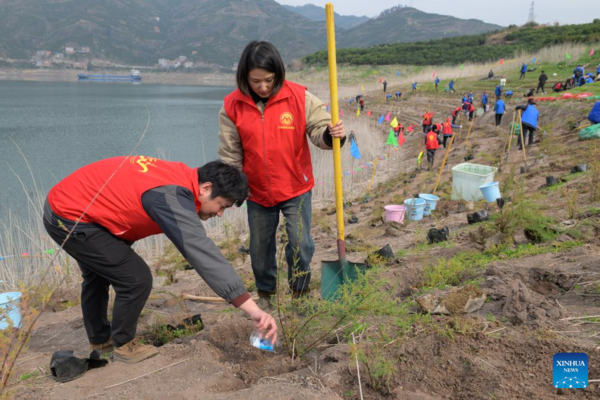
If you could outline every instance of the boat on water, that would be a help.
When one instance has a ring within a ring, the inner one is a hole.
[[[141,82],[142,78],[139,70],[131,70],[129,75],[117,75],[95,74],[78,74],[78,80],[81,81],[106,82],[132,82],[137,83]]]

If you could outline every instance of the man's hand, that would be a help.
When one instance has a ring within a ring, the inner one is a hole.
[[[260,309],[253,299],[249,299],[242,304],[239,308],[250,316],[254,326],[261,336],[267,339],[270,339],[272,343],[275,343],[277,339],[277,326],[273,317],[268,313]]]
[[[342,120],[339,120],[337,124],[334,127],[330,122],[328,125],[329,130],[330,134],[332,137],[336,137],[341,139],[345,137],[346,135],[344,127],[343,122]]]
[[[275,343],[277,339],[277,326],[275,321],[273,317],[268,313],[260,309],[258,309],[251,314],[250,314],[255,330],[257,330],[261,336],[269,340],[273,343]]]

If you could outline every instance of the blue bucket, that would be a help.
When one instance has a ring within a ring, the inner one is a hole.
[[[419,194],[419,198],[420,198],[426,201],[426,205],[424,211],[424,215],[426,216],[430,215],[431,211],[435,210],[437,205],[438,200],[439,202],[439,197],[431,194]]]
[[[497,182],[491,182],[483,185],[479,187],[483,195],[486,202],[495,202],[497,198],[501,198],[501,194],[499,188],[499,182],[495,181]]]
[[[0,293],[0,315],[2,315],[2,319],[0,319],[0,330],[5,330],[9,325],[9,317],[13,327],[19,327],[21,323],[20,301],[22,294],[19,292],[8,292],[6,293]]]
[[[418,198],[412,198],[404,200],[404,204],[408,213],[408,219],[416,221],[422,220],[426,204],[425,200]]]

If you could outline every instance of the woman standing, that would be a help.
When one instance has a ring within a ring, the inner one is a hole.
[[[257,289],[262,305],[267,305],[277,288],[276,234],[281,212],[285,218],[285,227],[289,241],[284,252],[288,266],[288,281],[294,297],[306,294],[310,283],[310,264],[314,251],[314,243],[310,234],[311,222],[311,199],[314,182],[310,152],[307,137],[316,147],[331,151],[334,137],[345,140],[345,132],[342,120],[333,126],[322,102],[300,85],[285,80],[285,68],[279,52],[271,43],[253,41],[246,46],[239,61],[236,78],[238,88],[226,97],[220,115],[219,147],[218,154],[223,161],[242,169],[248,175],[250,194],[247,204],[250,233],[250,256]]]

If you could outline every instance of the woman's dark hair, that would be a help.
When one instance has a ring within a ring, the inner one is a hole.
[[[198,169],[198,180],[200,185],[209,181],[212,185],[211,199],[220,196],[231,201],[239,207],[243,204],[248,195],[248,181],[245,173],[232,166],[226,164],[221,161],[211,161]]]
[[[253,41],[248,44],[244,50],[239,60],[236,78],[238,89],[245,95],[250,96],[250,88],[248,82],[248,76],[249,72],[256,68],[260,68],[275,74],[273,86],[273,94],[275,94],[282,88],[285,78],[285,66],[279,53],[275,46],[268,42],[264,41]]]

